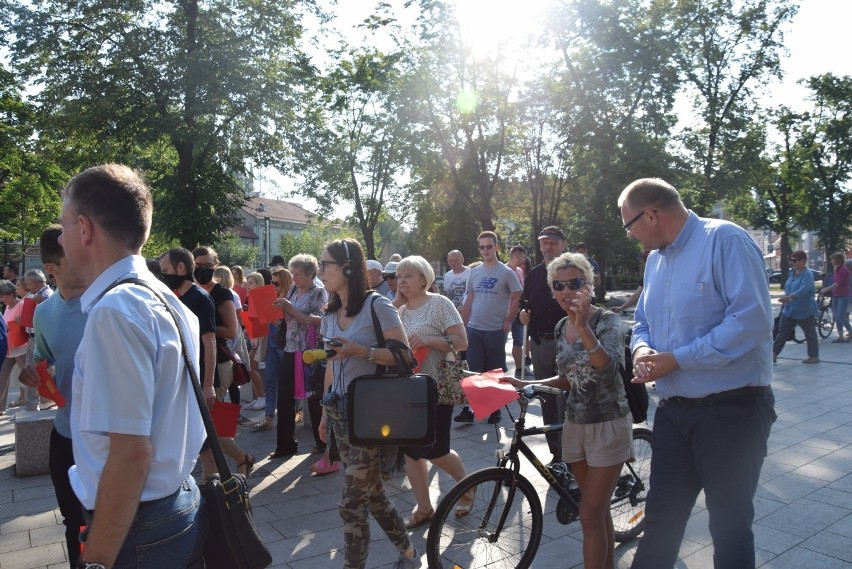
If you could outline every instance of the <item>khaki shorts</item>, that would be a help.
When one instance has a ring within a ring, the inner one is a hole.
[[[590,467],[606,467],[629,461],[634,458],[632,442],[632,418],[629,414],[624,417],[610,421],[587,424],[579,424],[565,421],[562,437],[562,458],[564,462],[569,463],[585,460]]]

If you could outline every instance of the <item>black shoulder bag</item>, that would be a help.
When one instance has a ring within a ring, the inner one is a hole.
[[[220,477],[207,480],[199,486],[207,512],[209,527],[205,541],[204,558],[207,569],[260,569],[272,565],[272,556],[262,541],[251,516],[251,509],[246,479],[241,473],[231,473],[219,442],[185,338],[178,315],[160,292],[143,280],[132,278],[120,281],[110,288],[123,284],[135,284],[151,291],[165,307],[174,320],[180,337],[184,362],[189,372],[190,378]]]
[[[435,430],[437,403],[437,386],[433,377],[422,374],[412,374],[410,364],[406,365],[402,350],[409,350],[405,344],[394,340],[386,341],[373,305],[375,296],[371,300],[373,323],[379,346],[390,350],[396,362],[393,367],[377,366],[376,374],[360,376],[352,380],[347,389],[347,413],[349,420],[349,437],[352,444],[365,447],[405,445],[412,446],[427,446],[435,443]],[[412,362],[416,367],[416,361],[412,358]]]

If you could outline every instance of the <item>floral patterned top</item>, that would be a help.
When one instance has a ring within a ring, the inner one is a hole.
[[[327,300],[327,294],[324,288],[315,286],[305,292],[301,292],[294,284],[286,296],[294,307],[306,315],[317,315],[322,316]],[[285,352],[295,352],[307,350],[307,325],[301,323],[285,312],[285,318],[287,327],[286,334]]]
[[[416,333],[422,336],[442,336],[449,327],[463,323],[461,316],[452,301],[442,295],[427,293],[429,298],[424,304],[414,309],[410,309],[406,304],[399,308],[400,318],[407,336]],[[447,353],[430,348],[419,372],[437,379],[440,373],[440,360],[452,357],[452,352]]]
[[[569,344],[564,333],[567,317],[557,324],[557,367],[559,376],[569,380],[571,387],[567,394],[566,407],[566,419],[572,423],[585,424],[609,421],[623,417],[630,412],[619,368],[624,362],[624,333],[621,317],[607,310],[599,309],[600,317],[597,312],[590,319],[590,324],[603,348],[610,356],[609,364],[599,369],[593,368],[589,362],[589,356],[580,338]]]

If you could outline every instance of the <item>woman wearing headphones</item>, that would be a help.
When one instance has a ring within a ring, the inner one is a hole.
[[[408,346],[407,339],[397,312],[388,299],[368,291],[364,253],[359,243],[351,238],[329,243],[322,252],[319,262],[319,275],[329,295],[329,301],[320,329],[321,336],[337,341],[332,349],[336,352],[326,369],[323,412],[319,427],[320,437],[325,441],[328,425],[333,429],[341,457],[346,467],[343,494],[339,507],[344,533],[344,569],[360,569],[366,566],[370,537],[369,512],[401,553],[395,568],[420,567],[416,551],[411,542],[402,518],[384,490],[381,475],[379,449],[357,447],[350,444],[344,400],[349,383],[356,377],[374,373],[377,365],[393,365],[395,361],[389,349],[380,347],[372,316],[374,309],[385,340],[396,340]]]

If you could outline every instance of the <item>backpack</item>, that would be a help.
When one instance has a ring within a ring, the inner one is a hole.
[[[633,423],[642,423],[647,421],[647,414],[649,406],[649,397],[645,383],[631,383],[632,373],[627,370],[632,370],[632,353],[630,349],[630,344],[632,337],[632,328],[625,333],[624,352],[624,364],[619,363],[619,372],[621,376],[629,408],[631,412]],[[590,322],[593,333],[597,336],[596,328],[603,314],[603,310],[599,309]],[[558,339],[569,317],[565,317],[556,325],[555,334]]]

